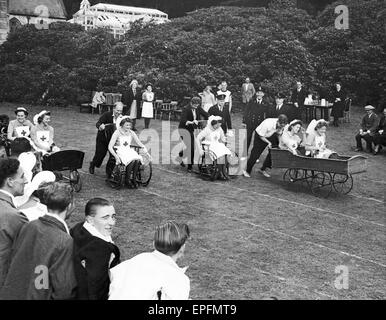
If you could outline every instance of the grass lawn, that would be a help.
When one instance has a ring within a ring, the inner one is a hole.
[[[354,188],[348,196],[332,195],[327,199],[316,197],[306,188],[296,184],[289,186],[281,180],[284,170],[272,169],[272,178],[266,179],[256,172],[260,166],[256,165],[250,179],[238,177],[226,182],[212,182],[204,180],[194,173],[189,174],[177,164],[156,164],[153,168],[153,177],[148,187],[135,190],[113,190],[104,183],[104,167],[97,169],[95,175],[88,175],[88,165],[93,155],[95,144],[97,115],[80,113],[77,107],[52,110],[52,124],[55,129],[56,143],[63,149],[79,149],[86,153],[82,172],[83,190],[76,195],[77,209],[69,223],[70,227],[82,220],[85,203],[92,197],[101,196],[113,201],[118,214],[114,240],[121,250],[124,260],[139,253],[152,250],[152,241],[154,226],[168,219],[189,223],[192,237],[187,244],[186,255],[180,265],[189,267],[187,273],[191,280],[191,299],[262,299],[272,296],[282,299],[386,299],[386,221],[385,217],[386,151],[376,156],[367,153],[368,172],[354,176]],[[354,137],[363,113],[361,109],[353,109],[350,123],[328,128],[328,145],[340,154],[353,155]],[[337,289],[334,284],[339,274],[335,272],[337,266],[348,266],[348,289]],[[15,105],[4,103],[0,105],[0,114],[5,113],[14,118]],[[241,128],[241,117],[237,114],[232,117],[234,128]],[[150,126],[160,132],[161,120],[153,120]],[[30,107],[30,118],[39,111],[40,107]],[[138,120],[138,130],[144,129],[143,120]],[[177,127],[178,122],[172,122],[172,130]],[[172,150],[172,159],[176,154]]]

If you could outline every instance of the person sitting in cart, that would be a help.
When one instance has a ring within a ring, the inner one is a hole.
[[[363,151],[361,139],[363,139],[366,141],[367,151],[372,154],[372,147],[373,137],[379,124],[379,118],[375,112],[375,107],[368,105],[364,107],[366,114],[362,119],[361,128],[359,129],[359,133],[355,136],[356,142],[356,147],[355,151]]]
[[[117,130],[113,134],[109,143],[108,149],[115,159],[116,164],[122,164],[127,167],[126,174],[132,177],[130,186],[128,187],[137,188],[138,186],[136,179],[137,173],[139,169],[140,164],[143,160],[141,156],[133,149],[131,147],[133,140],[139,147],[143,148],[143,151],[150,157],[148,153],[146,148],[132,129],[132,121],[129,116],[124,116],[119,118],[116,123]]]
[[[302,121],[296,119],[292,121],[284,128],[283,133],[279,138],[279,148],[284,150],[288,150],[295,155],[305,155],[305,149],[304,145],[305,139],[305,131],[302,125]]]
[[[231,151],[225,145],[226,141],[226,137],[222,128],[221,127],[222,122],[222,118],[218,116],[210,116],[208,120],[207,125],[197,136],[198,149],[201,157],[204,153],[204,149],[203,151],[202,145],[208,145],[211,152],[212,161],[216,160],[219,167],[219,171],[221,179],[226,179],[225,164],[225,159],[226,155],[231,155]]]
[[[35,125],[31,130],[31,137],[35,150],[40,152],[44,155],[51,153],[60,151],[60,148],[57,147],[54,142],[54,131],[53,127],[49,125],[51,119],[51,115],[50,111],[43,110],[43,111],[36,115],[35,115],[33,120]]]
[[[316,121],[314,118],[309,125],[306,131],[307,136],[306,141],[305,147],[306,151],[306,155],[310,155],[316,158],[325,158],[323,159],[333,158],[337,156],[336,152],[333,151],[327,148],[326,143],[326,132],[328,124],[324,119]]]

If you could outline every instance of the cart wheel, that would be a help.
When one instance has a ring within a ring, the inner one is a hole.
[[[283,175],[283,181],[290,182],[296,182],[299,178],[299,174],[300,174],[298,169],[287,169]]]
[[[144,157],[144,161],[140,166],[140,167],[138,171],[137,180],[141,185],[145,187],[148,186],[152,176],[152,163],[146,159]]]
[[[70,172],[70,184],[75,192],[80,192],[82,188],[82,183],[80,175],[78,171],[76,170],[74,170]]]
[[[114,189],[119,189],[124,185],[125,179],[125,166],[121,165],[116,165],[113,170],[110,179],[106,180],[110,187]]]
[[[352,190],[353,186],[353,179],[351,173],[350,175],[338,174],[335,173],[332,178],[333,188],[334,186],[335,191],[341,194],[347,194]]]
[[[319,196],[326,198],[329,196],[332,190],[332,181],[330,173],[318,172],[314,172],[314,173],[310,182],[310,186],[311,190],[314,195]]]

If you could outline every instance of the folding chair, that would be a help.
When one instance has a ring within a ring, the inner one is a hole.
[[[163,104],[163,100],[155,100],[154,107],[154,118],[157,119],[157,114],[160,113],[162,104]]]

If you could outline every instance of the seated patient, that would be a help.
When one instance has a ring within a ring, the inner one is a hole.
[[[285,150],[289,150],[295,155],[305,154],[305,150],[302,143],[304,143],[305,137],[305,132],[302,126],[302,122],[295,119],[287,125],[284,129],[283,134],[279,138],[279,148]]]
[[[209,151],[211,151],[211,157],[213,154],[213,160],[217,160],[217,163],[220,168],[220,174],[225,177],[225,155],[231,155],[231,151],[225,146],[226,138],[223,130],[221,126],[221,117],[217,116],[210,116],[208,120],[207,125],[204,130],[199,133],[197,137],[198,149],[202,157],[203,153],[202,144],[206,144],[209,145]]]
[[[327,122],[324,120],[320,120],[316,121],[314,118],[309,125],[306,131],[307,136],[306,141],[305,150],[306,148],[306,154],[310,153],[312,157],[319,158],[325,158],[325,159],[337,156],[336,152],[331,150],[326,147],[326,138]]]
[[[111,282],[109,300],[186,300],[189,298],[190,286],[190,280],[185,274],[187,267],[181,269],[176,263],[179,258],[183,256],[185,249],[185,243],[190,234],[189,229],[187,225],[170,221],[157,227],[154,236],[154,244],[155,250],[151,252],[142,253],[118,265],[110,270],[110,274]]]
[[[132,131],[132,120],[127,116],[123,116],[117,120],[116,124],[117,130],[113,134],[109,143],[108,149],[114,157],[117,164],[122,164],[127,167],[126,169],[126,173],[128,177],[132,177],[130,187],[137,187],[136,177],[140,164],[143,160],[141,156],[133,149],[131,147],[133,141],[147,153],[147,150],[134,131]]]

